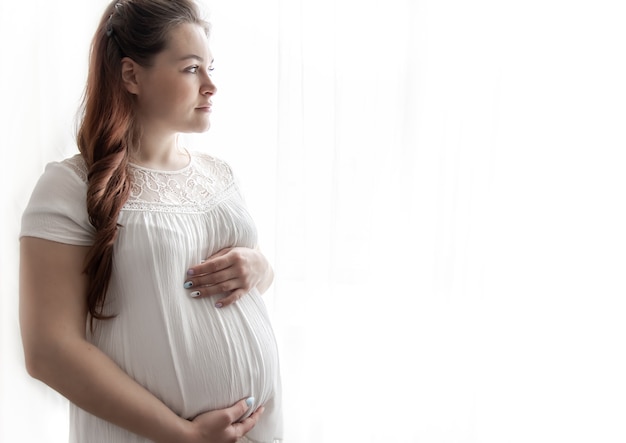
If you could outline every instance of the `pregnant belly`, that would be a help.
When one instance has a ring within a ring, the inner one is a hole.
[[[181,417],[192,418],[203,412],[228,407],[240,400],[251,396],[256,398],[252,410],[272,400],[276,390],[279,374],[277,349],[274,336],[262,298],[258,293],[253,292],[232,305],[219,309],[214,307],[212,299],[186,299],[169,306],[143,306],[141,314],[128,307],[111,322],[103,322],[109,332],[102,330],[94,338],[97,345],[111,356],[125,371],[159,398]]]

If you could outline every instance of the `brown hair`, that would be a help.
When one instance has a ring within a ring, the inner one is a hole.
[[[93,327],[93,319],[112,318],[103,313],[105,301],[112,269],[114,243],[119,229],[118,217],[129,196],[131,183],[127,170],[130,154],[139,148],[141,129],[136,123],[134,111],[134,96],[127,91],[122,82],[121,58],[128,57],[143,66],[150,66],[155,55],[165,49],[170,31],[177,26],[186,23],[202,25],[208,33],[208,24],[201,18],[197,5],[191,0],[114,0],[106,9],[92,42],[87,82],[82,103],[82,116],[77,135],[78,148],[88,166],[87,209],[90,222],[96,230],[94,242],[87,256],[85,271],[88,277],[87,304]]]

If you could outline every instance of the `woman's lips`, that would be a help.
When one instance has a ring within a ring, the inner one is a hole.
[[[211,112],[212,110],[212,104],[209,103],[209,104],[202,105],[196,108],[198,110],[204,112]]]

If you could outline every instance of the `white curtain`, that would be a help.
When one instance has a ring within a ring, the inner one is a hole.
[[[213,27],[212,47],[216,60],[217,95],[212,130],[206,135],[184,137],[185,143],[228,159],[238,173],[261,232],[262,247],[275,265],[277,280],[267,296],[281,350],[287,443],[400,442],[622,442],[626,440],[626,278],[626,173],[626,55],[626,7],[620,0],[574,1],[279,0],[268,1],[206,1]],[[1,294],[0,441],[67,441],[67,404],[59,395],[25,375],[17,318],[18,220],[44,164],[73,154],[74,115],[84,83],[88,43],[106,1],[0,2],[2,181]]]

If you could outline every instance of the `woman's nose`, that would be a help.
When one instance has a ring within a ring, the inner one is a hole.
[[[212,95],[216,93],[217,89],[211,78],[207,75],[207,76],[201,88],[201,93],[204,95]]]

